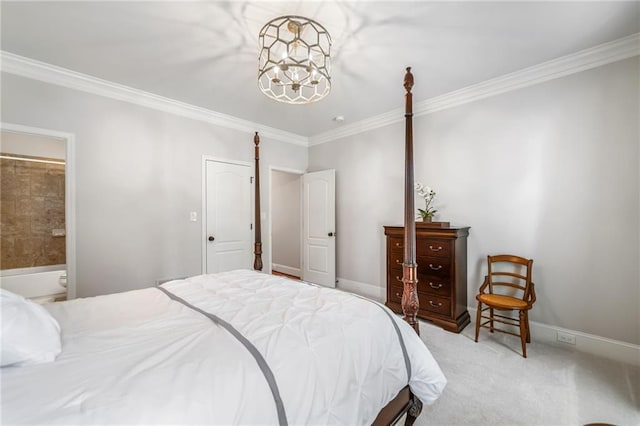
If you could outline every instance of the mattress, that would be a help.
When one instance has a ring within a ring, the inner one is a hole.
[[[30,366],[1,368],[2,424],[289,424],[311,425],[345,424],[370,424],[381,410],[406,384],[424,404],[432,404],[442,394],[446,380],[433,357],[412,328],[381,304],[355,295],[252,271],[240,270],[168,282],[159,287],[45,305],[61,326],[62,352],[54,362]]]

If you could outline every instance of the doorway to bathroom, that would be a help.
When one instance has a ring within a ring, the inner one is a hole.
[[[69,154],[73,139],[72,135],[41,129],[3,123],[0,132],[0,177],[2,198],[0,202],[0,237],[2,248],[0,255],[0,267],[1,287],[40,303],[64,300],[75,296],[74,282],[69,271],[75,271],[73,229],[73,193],[70,176]]]

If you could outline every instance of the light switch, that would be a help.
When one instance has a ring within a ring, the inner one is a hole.
[[[190,213],[190,221],[193,222],[197,222],[197,212],[193,211],[191,212]]]

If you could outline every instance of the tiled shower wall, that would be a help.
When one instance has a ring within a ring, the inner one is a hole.
[[[66,263],[66,249],[64,232],[65,226],[65,165],[9,159],[2,158],[0,162],[0,236],[1,240],[0,269],[4,270],[9,269],[64,264]],[[14,157],[20,156],[0,153]],[[50,159],[38,159],[44,160],[63,161]],[[54,233],[63,235],[54,237]]]

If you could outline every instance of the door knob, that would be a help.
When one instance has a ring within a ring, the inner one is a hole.
[[[333,232],[329,232],[328,235],[330,237],[332,237],[336,235],[337,234]]]
[[[209,236],[208,239],[208,241],[212,242],[213,241],[216,239],[212,236]]]

